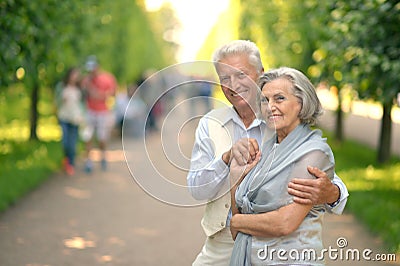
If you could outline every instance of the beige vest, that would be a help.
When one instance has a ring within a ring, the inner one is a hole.
[[[227,177],[220,192],[217,199],[207,203],[204,215],[201,224],[206,235],[211,236],[218,232],[226,227],[226,221],[231,205],[231,199],[229,191],[230,186],[229,177]],[[222,122],[230,112],[230,108],[222,108],[212,111],[209,115],[210,117],[208,121],[209,136],[214,141],[215,153],[216,158],[221,157],[223,153],[229,150],[233,143],[234,136],[233,125],[233,121],[231,120],[224,126]]]

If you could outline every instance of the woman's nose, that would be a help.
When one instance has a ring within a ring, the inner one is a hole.
[[[269,105],[269,110],[273,111],[274,110],[276,109],[275,103],[273,101],[269,101],[268,107]]]

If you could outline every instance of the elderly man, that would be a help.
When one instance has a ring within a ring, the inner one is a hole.
[[[237,40],[224,45],[215,51],[213,59],[223,93],[232,106],[212,110],[201,119],[196,130],[195,141],[192,154],[190,170],[187,177],[189,189],[194,198],[200,200],[209,200],[201,223],[207,237],[205,244],[192,265],[228,265],[233,247],[233,242],[229,227],[232,216],[229,188],[229,165],[233,155],[231,151],[232,145],[242,138],[248,139],[248,147],[243,148],[249,152],[244,155],[253,158],[258,153],[263,137],[265,123],[256,117],[257,107],[256,101],[258,91],[255,83],[264,70],[261,60],[259,50],[253,42],[242,40]],[[347,201],[348,192],[346,186],[336,175],[332,182],[327,178],[326,174],[318,169],[309,169],[310,173],[316,176],[315,180],[297,178],[292,180],[287,191],[294,196],[294,201],[303,204],[325,204],[328,211],[338,214],[341,214]],[[254,219],[265,219],[264,214],[256,214],[248,219],[248,228],[254,227]]]

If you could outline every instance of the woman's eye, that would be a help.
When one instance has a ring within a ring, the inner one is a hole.
[[[277,96],[275,100],[277,102],[281,102],[285,100],[285,97],[283,96]]]

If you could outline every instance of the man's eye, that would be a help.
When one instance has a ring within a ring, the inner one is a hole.
[[[220,82],[224,84],[228,83],[230,79],[229,77],[220,77]]]
[[[239,72],[238,75],[239,78],[242,79],[248,76],[243,72]]]

